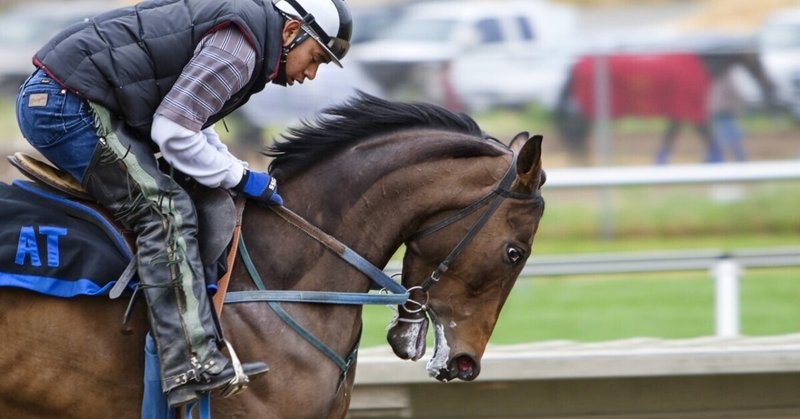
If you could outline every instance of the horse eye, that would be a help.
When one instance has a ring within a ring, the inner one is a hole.
[[[509,246],[506,251],[507,253],[508,260],[513,264],[515,264],[521,260],[523,256],[523,252],[519,249],[515,247],[511,246]]]

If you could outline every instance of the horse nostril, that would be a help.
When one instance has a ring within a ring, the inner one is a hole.
[[[465,381],[472,381],[480,374],[480,366],[470,355],[463,354],[454,358],[451,364],[451,368],[458,378]]]

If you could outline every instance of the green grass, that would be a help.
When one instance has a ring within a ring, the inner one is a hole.
[[[512,344],[548,340],[599,341],[636,337],[685,338],[712,335],[714,331],[714,310],[713,281],[706,272],[660,274],[570,277],[521,278],[513,290],[502,312],[490,342],[494,344]],[[769,335],[800,332],[800,268],[760,269],[746,272],[741,281],[741,332],[746,335]],[[367,347],[386,344],[386,328],[393,314],[387,307],[366,307],[364,314],[364,333],[361,346]]]
[[[741,197],[729,201],[713,198],[720,188],[704,186],[667,186],[619,188],[611,192],[609,216],[616,241],[630,241],[639,247],[641,241],[652,241],[655,249],[671,242],[685,243],[687,238],[705,243],[709,247],[756,247],[763,244],[800,243],[800,215],[796,210],[800,205],[800,181],[787,181],[732,186]],[[548,204],[537,239],[537,248],[558,248],[562,251],[573,251],[564,248],[564,244],[574,244],[583,248],[582,240],[595,240],[601,236],[601,221],[606,213],[599,203],[600,195],[593,191],[572,191],[545,190],[543,194]]]

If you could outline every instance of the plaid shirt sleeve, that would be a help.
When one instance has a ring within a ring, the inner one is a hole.
[[[255,64],[255,50],[247,41],[240,30],[234,24],[203,37],[195,50],[194,55],[181,74],[156,111],[156,115],[161,115],[191,131],[198,132],[209,118],[220,110],[226,101],[245,86],[252,76]]]

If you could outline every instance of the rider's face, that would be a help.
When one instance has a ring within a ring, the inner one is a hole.
[[[286,77],[288,85],[292,85],[296,82],[301,84],[306,80],[312,80],[315,78],[320,65],[328,63],[330,60],[327,54],[317,42],[311,38],[307,38],[292,50],[288,53],[286,65]],[[287,23],[284,29],[284,45],[288,45],[300,32],[300,23],[292,21]]]

